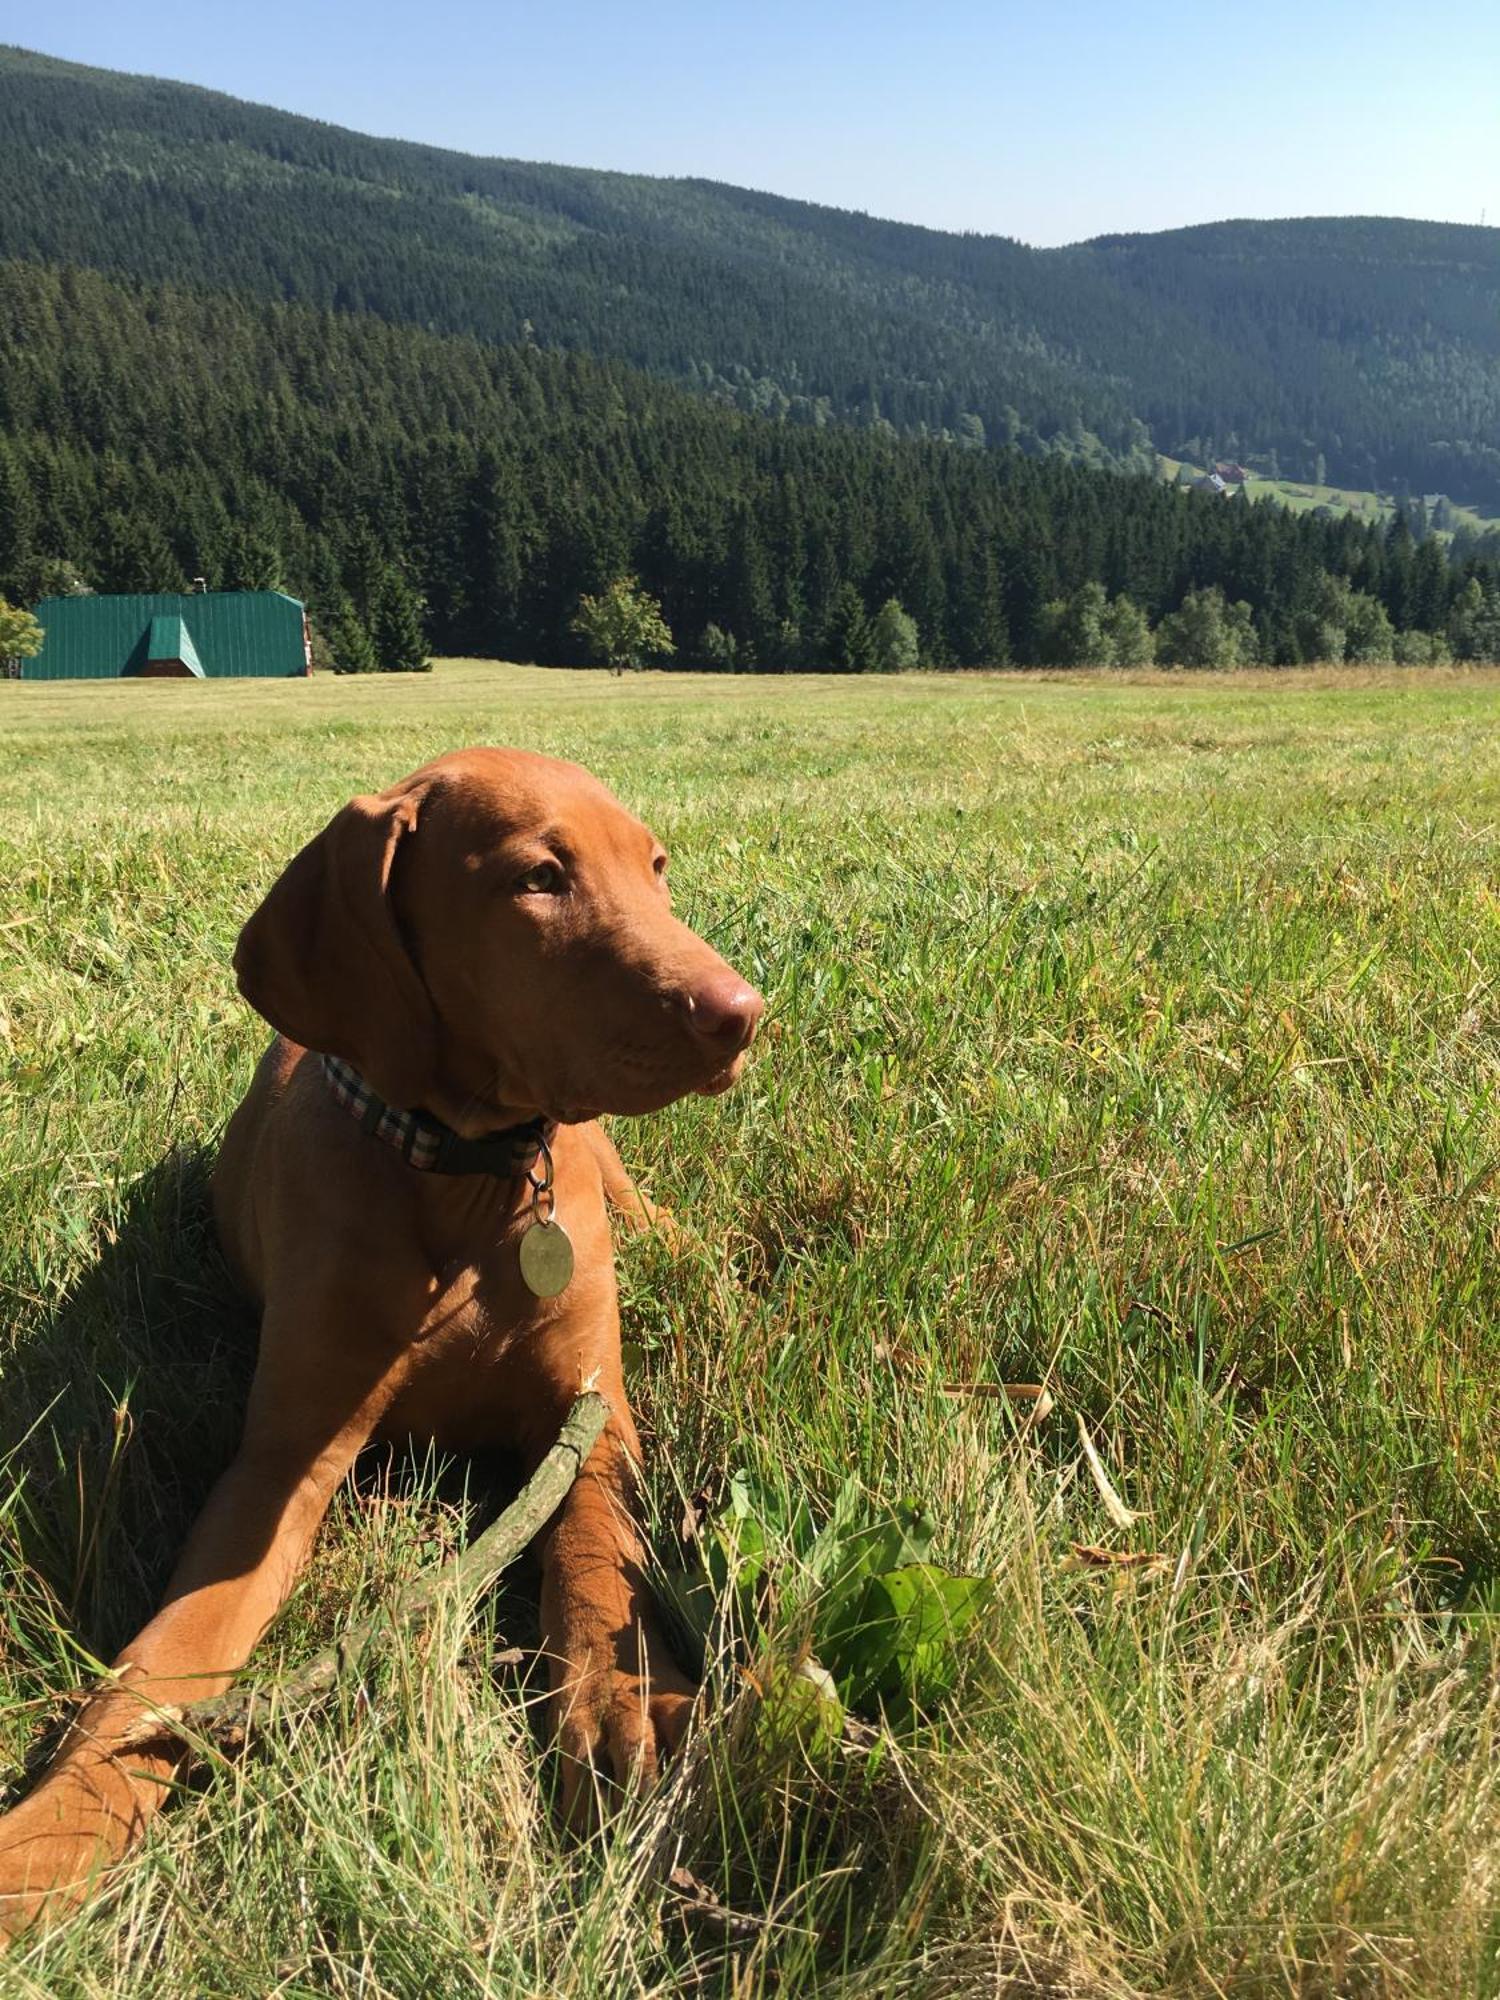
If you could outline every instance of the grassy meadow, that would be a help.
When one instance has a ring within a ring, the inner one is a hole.
[[[339,1703],[198,1774],[88,1912],[0,1957],[0,1995],[394,1995],[1500,1995],[1500,677],[1472,673],[812,678],[609,677],[446,661],[428,678],[248,684],[0,685],[0,1760],[14,1786],[89,1673],[148,1615],[197,1504],[233,1446],[254,1334],[212,1247],[205,1163],[265,1039],[228,972],[236,929],[285,859],[347,798],[465,741],[517,742],[584,760],[652,822],[671,848],[679,908],[768,994],[768,1024],[741,1089],[614,1129],[627,1162],[693,1232],[685,1248],[626,1243],[620,1268],[659,1554],[671,1561],[684,1498],[741,1470],[822,1515],[853,1476],[872,1510],[918,1499],[936,1519],[938,1560],[997,1581],[958,1688],[917,1726],[854,1729],[832,1755],[752,1736],[747,1719],[766,1644],[719,1649],[696,1742],[663,1786],[582,1845],[557,1833],[535,1721],[535,1576],[517,1571],[472,1632],[443,1616]],[[304,1584],[256,1657],[261,1676],[294,1663],[470,1532],[498,1471],[369,1456],[336,1505]],[[808,1598],[783,1551],[769,1644],[796,1649]],[[1000,1391],[1045,1382],[1050,1415]]]

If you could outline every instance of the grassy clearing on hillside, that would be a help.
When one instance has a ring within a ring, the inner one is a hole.
[[[1324,507],[1353,516],[1364,523],[1390,521],[1396,512],[1393,497],[1364,489],[1351,489],[1303,481],[1252,478],[1247,489],[1252,500],[1271,498],[1300,513]],[[1494,512],[1449,500],[1453,527],[1483,534],[1497,526]]]
[[[673,849],[679,907],[768,993],[771,1021],[745,1086],[615,1130],[629,1164],[703,1238],[700,1250],[626,1247],[622,1284],[664,1550],[678,1498],[740,1467],[824,1510],[852,1471],[877,1505],[917,1496],[939,1517],[941,1558],[998,1577],[998,1598],[958,1698],[899,1743],[851,1743],[829,1771],[747,1749],[740,1664],[714,1664],[715,1712],[666,1788],[581,1849],[554,1834],[523,1671],[493,1663],[534,1621],[528,1579],[507,1586],[477,1637],[440,1622],[352,1702],[194,1784],[91,1913],[0,1962],[4,1994],[1383,1994],[1500,1996],[1500,1006],[1500,679],[1474,674],[806,679],[609,678],[452,663],[425,679],[297,684],[0,685],[0,1354],[0,1754],[14,1773],[69,1690],[140,1623],[234,1434],[254,1336],[214,1254],[201,1197],[205,1158],[264,1041],[227,969],[235,930],[283,861],[341,801],[465,740],[513,741],[581,758],[648,816]],[[257,1671],[295,1661],[468,1531],[483,1469],[371,1462],[344,1494]],[[1079,1456],[1081,1415],[1138,1525],[1113,1528]],[[1029,1431],[987,1387],[1046,1378],[1057,1410]],[[661,1878],[678,1861],[744,1921],[688,1915]],[[1160,1574],[1078,1570],[1074,1543],[1161,1553]]]
[[[1296,512],[1309,512],[1323,505],[1338,513],[1351,515],[1365,523],[1389,520],[1395,511],[1391,497],[1370,490],[1336,487],[1313,482],[1252,476],[1245,487],[1251,500],[1271,499]],[[1184,465],[1193,478],[1202,477],[1207,468],[1159,455],[1159,466],[1163,477],[1175,484]]]
[[[1271,479],[1253,475],[1247,487],[1251,500],[1273,499],[1295,512],[1310,512],[1321,506],[1352,516],[1366,524],[1392,519],[1395,511],[1392,496],[1367,489],[1352,489],[1293,479]],[[1450,500],[1455,524],[1481,535],[1496,525],[1494,512]],[[1201,476],[1205,468],[1160,454],[1156,455],[1160,476],[1174,484],[1184,464],[1193,476]]]

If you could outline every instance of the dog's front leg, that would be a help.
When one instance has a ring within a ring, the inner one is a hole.
[[[599,1169],[605,1197],[618,1228],[627,1235],[657,1235],[674,1251],[681,1247],[682,1231],[674,1216],[648,1196],[630,1175],[610,1137],[597,1121],[580,1128]]]
[[[82,1900],[103,1869],[133,1844],[169,1790],[184,1753],[167,1726],[153,1734],[153,1720],[168,1710],[224,1691],[290,1590],[327,1505],[383,1407],[383,1385],[334,1366],[315,1371],[308,1365],[323,1352],[277,1342],[268,1325],[241,1451],[208,1498],[156,1616],[120,1654],[111,1685],[91,1698],[69,1730],[57,1760],[38,1787],[0,1821],[0,1938]]]
[[[569,1826],[581,1827],[594,1816],[597,1772],[623,1786],[648,1781],[684,1737],[695,1691],[671,1657],[660,1629],[644,1570],[644,1553],[634,1514],[635,1470],[640,1448],[617,1369],[608,1370],[598,1384],[616,1411],[542,1541],[543,1580],[542,1597],[543,1639],[551,1673],[553,1725],[562,1761],[562,1812]]]

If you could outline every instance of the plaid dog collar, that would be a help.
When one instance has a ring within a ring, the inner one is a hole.
[[[449,1175],[488,1174],[508,1181],[529,1173],[555,1133],[555,1123],[541,1118],[468,1140],[426,1112],[397,1110],[382,1101],[349,1063],[323,1053],[319,1058],[325,1082],[337,1102],[360,1122],[364,1131],[396,1149],[413,1169]]]

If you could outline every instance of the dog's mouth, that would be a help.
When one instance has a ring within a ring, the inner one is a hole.
[[[725,1093],[740,1079],[746,1066],[748,1051],[741,1051],[728,1063],[715,1072],[708,1079],[693,1086],[691,1093],[707,1097],[716,1097]]]
[[[726,1063],[695,1079],[669,1078],[659,1075],[620,1076],[617,1088],[590,1094],[588,1102],[571,1103],[551,1113],[561,1124],[587,1123],[602,1116],[638,1116],[652,1114],[687,1096],[717,1097],[727,1092],[741,1078],[747,1062],[748,1050],[740,1051]]]

